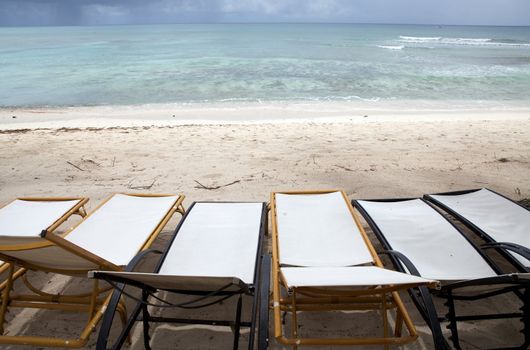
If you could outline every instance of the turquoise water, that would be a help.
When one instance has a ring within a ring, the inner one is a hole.
[[[530,101],[530,27],[496,27],[326,24],[242,24],[178,25],[147,26],[0,28],[0,106],[56,106],[127,105],[134,104],[242,101],[382,101],[392,99]]]

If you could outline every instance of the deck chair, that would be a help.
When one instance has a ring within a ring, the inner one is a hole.
[[[82,221],[62,235],[52,234],[46,230],[39,232],[34,230],[19,232],[13,231],[6,235],[0,237],[0,258],[12,265],[32,270],[86,278],[88,271],[96,269],[123,270],[138,252],[148,248],[175,212],[183,212],[182,204],[183,196],[137,195],[115,194],[103,202]],[[25,285],[35,294],[25,295],[17,294],[12,290],[13,274],[11,272],[2,296],[3,301],[0,316],[0,324],[4,323],[6,314],[11,307],[59,310],[88,313],[88,321],[80,336],[73,339],[61,339],[41,336],[9,335],[0,335],[0,344],[19,344],[49,347],[53,346],[75,348],[85,345],[91,332],[101,318],[110,298],[109,287],[100,288],[98,281],[93,281],[93,287],[88,293],[76,295],[54,295],[46,293],[28,283]],[[120,311],[124,314],[126,309],[121,304]]]
[[[76,214],[82,217],[86,216],[86,212],[84,206],[88,200],[87,198],[17,198],[0,209],[0,236],[35,234],[39,234],[43,229],[49,232],[53,232],[72,215]],[[20,267],[15,271],[10,272],[11,265],[0,260],[0,276],[6,277],[1,279],[0,290],[3,290],[7,284],[7,275],[11,273],[13,280],[23,275],[26,270]],[[0,323],[0,330],[2,326]]]
[[[105,315],[97,343],[97,349],[108,349],[110,329],[119,300],[125,285],[139,288],[143,294],[139,299],[129,293],[126,295],[136,300],[137,304],[121,334],[110,348],[120,349],[138,316],[142,312],[144,343],[145,349],[150,349],[149,322],[158,322],[200,324],[234,327],[233,349],[238,348],[240,327],[245,326],[250,327],[248,349],[254,349],[255,327],[259,325],[258,349],[267,348],[268,316],[268,296],[270,273],[270,258],[262,253],[263,237],[267,230],[267,212],[265,203],[217,202],[195,202],[190,207],[179,225],[153,273],[135,272],[96,271],[90,273],[91,277],[107,281],[116,287],[113,299]],[[147,306],[188,309],[208,307],[232,297],[238,297],[233,320],[194,319],[151,316]],[[241,321],[242,295],[248,295],[253,298],[252,315],[250,322]],[[186,301],[170,302],[163,294],[164,290],[169,295],[185,296]]]
[[[498,249],[502,255],[506,258],[521,272],[530,272],[530,210],[491,190],[483,188],[463,191],[426,195],[425,199],[433,203],[461,221],[471,230],[487,242],[486,247]]]
[[[335,190],[329,191],[295,192],[275,192],[271,194],[272,229],[273,233],[272,242],[273,255],[272,260],[273,304],[275,337],[279,342],[294,347],[305,345],[396,345],[412,342],[417,338],[417,332],[397,292],[417,285],[429,285],[435,288],[435,281],[385,269],[363,229],[344,192]],[[375,310],[381,312],[381,334],[367,337],[320,338],[303,336],[298,333],[298,312],[311,312],[344,311],[347,310]],[[287,313],[292,317],[291,336],[287,336],[282,325],[282,311]],[[390,311],[395,311],[396,317],[393,331],[389,324]],[[405,324],[406,332],[402,331]]]
[[[390,200],[359,200],[353,201],[354,206],[359,210],[383,246],[397,270],[411,274],[441,281],[443,285],[439,291],[426,289],[422,287],[409,292],[421,314],[431,329],[436,346],[440,349],[448,347],[441,331],[440,322],[448,322],[452,342],[455,348],[460,349],[459,337],[457,325],[459,322],[509,318],[521,318],[523,324],[524,344],[520,348],[527,348],[530,344],[530,274],[526,273],[503,274],[500,268],[477,246],[459,231],[456,227],[423,199],[392,199]],[[503,294],[512,294],[524,304],[520,312],[508,312],[500,314],[458,315],[454,301],[481,301],[487,304],[488,298]],[[431,294],[444,298],[448,309],[446,316],[438,316]]]

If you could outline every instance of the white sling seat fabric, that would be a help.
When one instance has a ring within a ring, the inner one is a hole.
[[[429,195],[456,212],[476,226],[497,242],[506,242],[515,243],[530,248],[530,211],[525,209],[505,198],[493,192],[486,189],[482,189],[477,191],[458,195]],[[530,261],[514,253],[512,255],[522,263],[525,267],[530,267]]]
[[[135,281],[141,282],[152,287],[162,289],[203,290],[215,290],[231,283],[237,284],[241,281],[246,284],[253,284],[259,241],[263,203],[195,203],[187,215],[178,232],[158,273],[147,273],[105,272],[106,275],[120,276]]]
[[[247,284],[253,283],[263,205],[262,203],[196,203],[180,229],[159,272],[162,275],[219,277],[235,277]]]
[[[38,237],[42,230],[46,229],[58,220],[81,201],[79,200],[53,201],[34,201],[17,199],[0,209],[0,236],[23,237]]]
[[[280,264],[294,266],[325,266],[332,267],[360,265],[373,262],[372,257],[353,218],[346,201],[341,192],[332,192],[324,194],[289,194],[275,193],[275,199]]]
[[[403,254],[410,259],[423,277],[444,281],[454,281],[496,276],[497,274],[482,257],[456,229],[448,221],[426,203],[419,199],[393,202],[357,201],[364,209],[368,213],[393,249]]]
[[[23,244],[41,241],[40,233],[52,225],[82,200],[48,201],[37,201],[17,199],[0,209],[0,245],[10,245]],[[0,265],[4,262],[0,261]]]
[[[443,281],[453,281],[475,279],[496,276],[497,274],[482,257],[458,231],[434,209],[420,199],[403,201],[389,202],[365,201],[358,201],[359,205],[368,213],[393,249],[407,256],[419,271],[422,277]]]
[[[149,197],[143,197],[121,194],[116,194],[65,237],[70,242],[116,265],[121,266],[127,265],[138,252],[168,212],[176,203],[178,196]]]
[[[309,268],[301,267],[283,267],[281,270],[288,287],[292,288],[301,287],[350,287],[381,286],[411,284],[416,284],[431,283],[435,281],[399,272],[384,269],[379,267],[371,266],[356,266],[354,267],[313,267]]]
[[[178,196],[157,197],[142,197],[120,194],[116,194],[83,221],[63,238],[78,246],[118,266],[126,266],[138,252],[167,213],[176,202]],[[97,265],[83,258],[60,247],[53,245],[42,248],[20,250],[5,252],[11,256],[28,263],[51,269],[77,270],[86,275],[86,270],[97,269]],[[48,243],[46,239],[37,236],[32,239],[31,243]],[[14,242],[21,238],[15,237],[10,240]]]

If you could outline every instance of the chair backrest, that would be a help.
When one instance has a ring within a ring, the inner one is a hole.
[[[14,246],[31,246],[38,243],[47,244],[40,236],[42,230],[53,230],[68,218],[69,214],[75,212],[89,200],[85,198],[20,198],[11,202],[0,209],[0,246],[7,248]],[[53,259],[53,253],[48,258]],[[27,255],[31,256],[31,252]]]
[[[422,277],[444,281],[464,280],[495,276],[498,275],[485,259],[465,237],[449,222],[434,209],[421,199],[386,201],[371,201],[359,200],[355,202],[361,213],[365,217],[376,234],[383,240],[386,247],[404,254],[415,265]]]
[[[93,258],[111,266],[125,266],[146,243],[167,215],[176,206],[179,196],[150,196],[146,197],[131,195],[117,194],[110,197],[99,206],[80,223],[61,237],[53,235],[43,238],[37,232],[29,236],[0,236],[0,254],[31,265],[35,268],[53,271],[68,271],[73,274],[101,267]]]
[[[66,240],[116,265],[121,266],[127,265],[143,246],[150,237],[152,233],[175,205],[179,196],[140,196],[121,194],[115,194],[107,201],[90,215],[73,230],[65,236]]]
[[[351,266],[374,263],[374,259],[359,228],[350,205],[344,193],[339,191],[325,193],[272,193],[276,220],[275,224],[278,233],[279,263],[284,266],[319,267],[332,267]]]
[[[256,272],[260,255],[261,241],[266,229],[266,203],[230,202],[197,202],[192,204],[181,221],[160,262],[153,273],[130,272],[96,271],[88,276],[98,276],[130,284],[143,285],[164,290],[216,290],[231,283],[237,290],[241,283],[249,286],[255,284]],[[234,288],[229,288],[224,290],[233,292]]]
[[[195,204],[190,208],[171,245],[159,270],[159,275],[216,277],[234,277],[249,285],[254,283],[255,271],[264,212],[264,203],[235,203],[223,202],[215,203],[201,202]]]
[[[487,189],[478,190],[459,194],[451,194],[429,195],[425,197],[456,216],[466,221],[487,236],[493,241],[515,243],[530,248],[530,211],[522,207],[510,200],[494,192]],[[530,261],[514,253],[512,255],[517,259],[525,266],[530,267]]]
[[[77,205],[83,201],[80,197],[79,199],[63,200],[33,200],[17,199],[8,204],[0,209],[0,236],[5,237],[38,237],[42,230],[48,229],[51,226]]]

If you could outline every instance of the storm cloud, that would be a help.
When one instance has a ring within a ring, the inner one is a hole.
[[[0,26],[53,25],[97,25],[122,24],[187,23],[273,22],[326,22],[385,23],[456,24],[513,25],[530,25],[530,1],[523,0],[337,0],[0,0]]]

